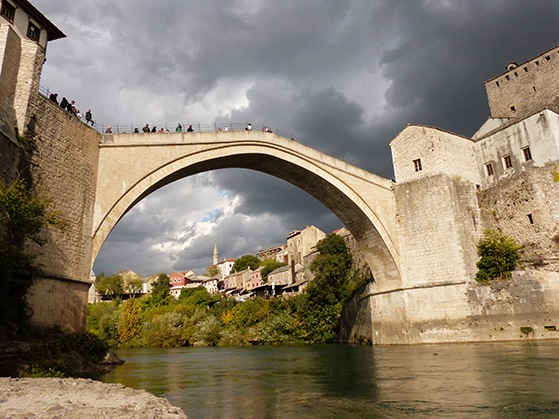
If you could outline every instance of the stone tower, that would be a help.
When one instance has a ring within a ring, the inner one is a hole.
[[[11,139],[16,139],[15,131],[16,127],[21,135],[27,122],[28,104],[34,100],[34,95],[38,94],[39,82],[43,64],[45,60],[45,54],[47,43],[53,40],[65,37],[63,33],[32,5],[27,0],[3,0],[0,7],[0,132]]]
[[[218,256],[217,245],[215,242],[214,247],[213,260],[213,264],[216,265],[218,264]]]

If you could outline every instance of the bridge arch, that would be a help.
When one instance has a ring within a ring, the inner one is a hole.
[[[117,222],[142,199],[158,189],[176,180],[207,171],[228,168],[242,168],[256,170],[282,179],[300,188],[316,198],[332,211],[353,234],[366,257],[377,283],[391,288],[400,284],[398,244],[395,224],[394,201],[391,182],[291,140],[269,133],[238,131],[225,132],[140,134],[106,135],[100,147],[100,160],[94,221],[92,265],[102,245]]]

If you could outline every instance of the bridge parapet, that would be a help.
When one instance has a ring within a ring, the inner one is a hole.
[[[345,160],[335,157],[307,144],[274,133],[264,132],[257,130],[231,130],[229,131],[173,132],[104,134],[100,143],[101,147],[149,147],[183,145],[231,144],[237,142],[248,142],[272,144],[283,148],[287,148],[303,156],[316,160],[340,170],[349,172],[353,175],[374,183],[383,188],[392,189],[395,182],[368,171]]]

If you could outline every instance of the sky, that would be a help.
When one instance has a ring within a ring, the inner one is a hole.
[[[490,115],[483,82],[504,72],[508,62],[522,63],[559,44],[559,3],[555,0],[329,0],[300,1],[286,0],[149,0],[31,0],[34,5],[68,37],[49,43],[41,81],[42,87],[74,101],[82,112],[90,108],[97,123],[106,125],[151,125],[175,127],[177,123],[205,124],[234,122],[275,127],[304,139],[306,143],[383,177],[393,178],[389,142],[408,124],[428,125],[471,137]],[[104,244],[93,266],[96,274],[128,269],[146,277],[153,273],[191,270],[200,275],[211,265],[215,243],[221,259],[238,257],[284,243],[289,232],[314,225],[328,234],[344,225],[316,199],[282,180],[252,170],[222,169],[184,178],[161,189],[144,199],[119,221]]]

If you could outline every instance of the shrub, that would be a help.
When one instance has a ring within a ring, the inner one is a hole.
[[[502,234],[500,231],[486,230],[484,233],[484,238],[478,245],[478,253],[481,258],[477,263],[478,271],[475,278],[479,282],[485,282],[490,281],[496,278],[506,278],[510,277],[511,273],[518,264],[520,256],[518,252],[522,247],[515,242],[515,240]]]
[[[118,327],[119,335],[119,340],[121,344],[124,344],[139,336],[141,327],[141,309],[138,301],[134,299],[131,299],[122,304]]]
[[[105,302],[94,304],[88,304],[87,331],[96,335],[101,339],[107,342],[112,347],[118,346],[119,340],[119,332],[118,328],[120,317],[119,301],[112,302]]]
[[[286,312],[272,316],[267,320],[258,324],[257,333],[258,338],[261,343],[273,345],[278,344],[282,344],[294,341],[294,333],[298,326],[294,318]]]
[[[154,317],[151,322],[146,322],[143,329],[144,345],[148,347],[179,347],[188,345],[189,341],[184,329],[182,316],[176,312],[170,312],[165,314]]]
[[[219,342],[221,336],[222,324],[220,320],[215,316],[211,315],[208,316],[198,324],[194,336],[196,340],[201,340],[205,341],[208,345],[216,346]]]

